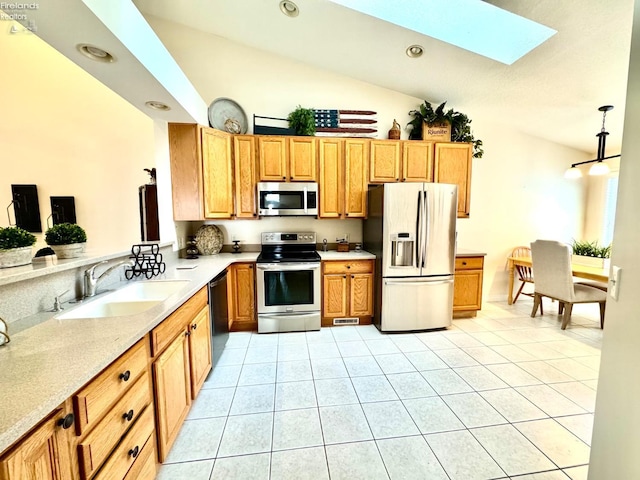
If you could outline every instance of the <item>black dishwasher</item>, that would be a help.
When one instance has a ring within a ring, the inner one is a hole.
[[[212,343],[212,353],[213,369],[217,365],[218,361],[224,350],[229,334],[227,292],[227,272],[225,270],[209,282],[209,304],[211,321]]]

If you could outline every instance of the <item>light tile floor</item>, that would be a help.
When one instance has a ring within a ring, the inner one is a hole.
[[[319,332],[275,334],[231,333],[225,352],[207,380],[158,476],[159,480],[275,479],[462,479],[579,480],[587,477],[602,334],[594,305],[575,305],[571,324],[563,333],[554,303],[547,303],[544,317],[529,318],[532,303],[528,297],[509,307],[505,302],[486,303],[476,319],[456,320],[448,330],[411,334],[382,334],[372,326],[324,328]]]

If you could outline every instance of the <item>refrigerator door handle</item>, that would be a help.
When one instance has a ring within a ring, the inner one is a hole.
[[[406,284],[415,285],[441,285],[446,284],[453,283],[453,278],[448,280],[432,281],[402,282],[387,280],[385,280],[385,285],[408,285]]]
[[[421,192],[422,191],[418,192],[417,207],[416,230],[416,268],[421,268],[422,259],[421,255],[423,250],[421,241],[422,237],[422,199]]]
[[[423,191],[423,212],[422,216],[424,235],[422,259],[422,268],[426,267],[428,246],[430,235],[429,201],[429,197],[427,191]]]

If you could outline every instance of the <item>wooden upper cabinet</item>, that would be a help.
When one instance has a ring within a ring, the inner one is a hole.
[[[411,141],[402,141],[402,182],[433,182],[433,154],[434,146],[433,142]]]
[[[305,181],[312,182],[316,181],[316,139],[313,137],[289,137],[289,179],[292,181]]]
[[[234,158],[235,180],[235,205],[236,218],[251,219],[257,219],[256,192],[256,141],[254,136],[250,135],[234,135]]]
[[[346,139],[344,146],[345,172],[344,195],[344,216],[350,218],[362,218],[366,217],[367,207],[368,173],[369,159],[369,140]]]
[[[370,143],[370,183],[379,183],[396,182],[400,180],[401,143],[399,140],[372,140]]]
[[[259,176],[260,181],[270,181],[279,182],[286,181],[288,177],[287,166],[287,146],[286,137],[270,136],[257,136],[258,144]]]
[[[231,218],[234,212],[233,199],[233,167],[231,150],[232,136],[228,133],[210,128],[202,128],[202,145],[204,192],[204,218]]]
[[[204,220],[202,161],[200,127],[195,124],[170,123],[168,126],[171,178],[174,220],[178,221],[197,220]]]
[[[344,166],[343,141],[339,139],[327,138],[319,140],[318,144],[319,154],[319,218],[340,218],[344,212],[343,211],[344,196],[343,177]]]
[[[468,143],[436,143],[435,147],[434,164],[434,182],[454,184],[458,184],[458,203],[457,218],[465,218],[469,217],[470,205],[470,191],[471,177],[472,155],[472,145]]]

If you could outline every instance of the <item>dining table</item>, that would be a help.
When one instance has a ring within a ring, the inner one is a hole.
[[[609,278],[609,267],[602,268],[572,263],[572,272],[573,276],[599,282],[607,283]],[[509,274],[508,297],[508,303],[509,305],[513,304],[513,288],[515,277],[516,266],[532,267],[532,261],[531,257],[510,257],[507,258],[508,262],[507,266]]]

